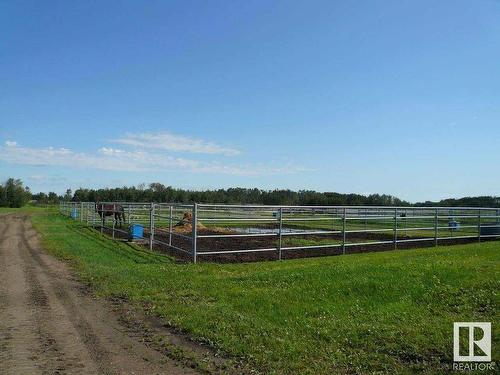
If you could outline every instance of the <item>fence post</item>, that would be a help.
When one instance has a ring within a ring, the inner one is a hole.
[[[408,235],[408,230],[407,232],[408,226],[408,211],[409,210],[405,209],[404,216],[404,221],[405,233],[405,237],[409,236]]]
[[[115,236],[115,229],[116,215],[115,217],[116,210],[116,206],[113,202],[112,220],[113,224],[112,225],[112,237],[114,240]]]
[[[438,217],[439,209],[436,208],[435,211],[435,218],[434,229],[435,233],[434,238],[434,245],[437,246],[438,244]]]
[[[150,206],[150,228],[149,245],[149,249],[152,250],[153,249],[154,233],[154,224],[155,226],[154,219],[154,212],[155,208],[154,203],[151,203]]]
[[[282,258],[282,228],[283,218],[282,220],[283,211],[282,207],[280,207],[278,212],[279,216],[279,231],[278,250],[278,260],[281,260]]]
[[[101,220],[101,236],[103,233],[103,231],[105,223],[105,216],[103,210],[103,205],[101,202],[100,206]]]
[[[173,217],[173,208],[171,204],[169,207],[169,246],[173,245],[172,244],[172,235],[173,223],[172,225]]]
[[[481,242],[481,209],[479,209],[478,212],[478,242]]]
[[[80,202],[80,222],[83,222],[83,202]]]
[[[397,242],[398,238],[397,233],[397,216],[398,212],[397,207],[394,212],[394,234],[393,238],[394,246],[395,251],[397,248]]]
[[[345,255],[346,251],[346,218],[347,210],[344,206],[343,211],[343,216],[342,235],[342,254]]]
[[[193,263],[197,263],[197,203],[193,203],[192,214],[192,249]]]
[[[449,210],[449,214],[448,225],[450,233],[450,237],[454,237],[453,236],[454,231],[452,227],[451,228],[449,222],[451,221],[455,221],[455,219],[453,215],[453,210]]]

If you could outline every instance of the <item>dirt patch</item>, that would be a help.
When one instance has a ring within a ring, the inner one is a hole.
[[[260,261],[277,260],[279,256],[277,249],[278,245],[278,236],[232,237],[226,237],[222,236],[210,238],[197,238],[197,252],[246,250],[255,249],[274,249],[269,251],[233,253],[210,255],[198,255],[198,261],[223,263],[251,262]],[[434,246],[434,239],[417,238],[404,235],[399,235],[398,240],[412,240],[408,242],[401,242],[394,246],[392,233],[374,232],[360,232],[356,233],[348,233],[348,242],[359,242],[359,245],[352,244],[345,247],[345,254],[353,254],[371,252],[387,251],[396,249],[401,250],[430,247]],[[325,247],[313,249],[291,249],[282,251],[282,259],[291,259],[339,255],[343,255],[342,242],[342,233],[335,234],[305,235],[297,234],[293,236],[283,236],[283,247],[293,247],[298,245],[287,243],[288,239],[293,237],[294,240],[308,240],[319,244],[326,243],[337,244],[337,246]],[[190,237],[191,231],[184,233],[180,231],[170,237],[168,233],[160,230],[153,234],[156,241],[153,246],[154,250],[174,257],[182,262],[192,261],[192,242]],[[227,228],[210,228],[204,227],[198,230],[198,235],[208,235],[239,234]],[[477,242],[477,238],[439,239],[439,246],[462,244]],[[149,229],[144,228],[144,240],[136,242],[149,248]],[[125,231],[121,233],[115,231],[115,238],[128,239]],[[111,229],[103,228],[103,233],[109,236],[113,235]],[[388,242],[383,244],[366,244],[366,242],[377,242],[382,241]],[[169,243],[178,248],[169,247]],[[491,239],[481,239],[486,242]]]
[[[218,356],[208,348],[191,341],[187,336],[175,334],[159,321],[148,317],[122,300],[109,301],[95,298],[87,287],[75,279],[66,265],[41,250],[37,234],[31,225],[28,216],[16,214],[3,219],[0,223],[0,374],[32,373],[37,374],[185,374],[204,373],[233,372],[236,367],[228,367],[229,362]]]
[[[192,232],[193,228],[193,216],[191,212],[184,212],[182,219],[177,223],[173,226],[173,231],[179,233],[183,233],[188,234]],[[196,226],[198,230],[202,230],[206,228],[205,227],[201,222],[197,221]]]
[[[266,236],[262,237],[232,237],[198,238],[197,245],[198,252],[211,251],[225,251],[278,248],[278,237]],[[324,243],[338,244],[335,246],[312,249],[291,249],[282,251],[282,259],[291,259],[339,255],[343,254],[341,234],[326,234],[321,235],[294,235],[293,240],[310,240],[319,244]],[[386,233],[349,233],[348,241],[355,241],[361,244],[346,246],[345,253],[350,254],[394,250],[393,235]],[[277,250],[268,250],[270,251],[234,253],[198,256],[198,261],[204,261],[224,263],[247,262],[277,260],[279,255]],[[400,250],[434,246],[434,241],[423,239],[419,240],[408,236],[399,236],[400,240],[412,239],[412,242],[398,243],[396,248]],[[187,261],[192,259],[190,254],[182,253],[173,250],[168,247],[155,244],[154,249]],[[439,245],[449,245],[469,243],[477,241],[477,239],[448,239],[439,241]],[[172,241],[175,246],[191,250],[191,240],[178,238]],[[219,230],[203,229],[198,232],[199,235],[221,234]],[[283,236],[283,247],[299,246],[285,242],[291,237]],[[161,234],[155,234],[155,238],[163,242],[168,240]],[[389,243],[381,244],[363,244],[365,242],[375,242],[384,241]]]

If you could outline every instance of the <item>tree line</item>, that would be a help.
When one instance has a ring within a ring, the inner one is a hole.
[[[198,191],[175,188],[158,183],[153,183],[148,186],[95,189],[79,189],[74,192],[72,201],[111,201],[158,202],[207,203],[285,205],[372,205],[407,206],[411,204],[391,195],[381,194],[362,195],[358,194],[345,194],[330,192],[323,193],[307,190],[294,191],[290,190],[269,190],[241,188],[234,188]]]
[[[480,196],[476,197],[465,197],[456,199],[452,198],[442,200],[435,202],[430,201],[422,202],[418,202],[413,205],[418,206],[428,207],[432,206],[455,207],[487,207],[500,208],[500,197],[496,196]]]
[[[439,201],[430,201],[411,203],[388,194],[376,194],[364,195],[351,193],[347,194],[332,192],[320,192],[309,190],[292,191],[287,189],[265,190],[254,188],[234,188],[198,191],[175,188],[158,183],[152,183],[147,186],[143,184],[136,187],[107,188],[103,189],[77,189],[72,196],[72,201],[111,201],[156,202],[193,203],[250,204],[283,205],[348,205],[371,206],[418,206],[473,207],[500,207],[500,196],[485,196],[443,199]],[[71,195],[66,192],[66,198]]]
[[[309,190],[294,191],[286,189],[265,190],[254,188],[235,188],[208,190],[187,190],[164,185],[160,183],[142,184],[137,186],[113,188],[94,189],[80,188],[73,193],[71,189],[67,189],[64,195],[59,195],[54,192],[32,194],[29,188],[23,186],[22,180],[9,178],[4,184],[0,184],[0,206],[7,207],[21,207],[31,200],[38,204],[55,204],[62,200],[69,201],[88,201],[92,202],[103,201],[116,202],[120,201],[139,202],[210,203],[233,204],[295,205],[348,205],[371,206],[401,206],[490,207],[500,207],[500,197],[490,196],[468,197],[456,199],[446,199],[439,201],[431,201],[412,203],[387,194],[372,194],[368,195],[356,194],[345,194],[333,192],[320,192]]]

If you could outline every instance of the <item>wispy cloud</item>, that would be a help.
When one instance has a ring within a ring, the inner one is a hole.
[[[119,155],[125,153],[125,151],[124,150],[111,148],[105,147],[103,147],[99,149],[98,152],[104,155]]]
[[[169,151],[208,154],[220,154],[228,156],[232,156],[240,154],[240,151],[234,148],[224,147],[212,142],[199,139],[176,135],[168,132],[160,132],[158,133],[153,133],[127,134],[123,137],[111,140],[111,142],[141,148],[150,148]]]
[[[68,179],[66,177],[55,175],[49,175],[37,174],[35,175],[31,175],[27,177],[28,182],[33,183],[40,184],[44,184],[48,183],[52,185],[59,185],[67,182]]]
[[[306,171],[307,169],[289,164],[277,166],[263,165],[253,165],[247,164],[243,165],[225,164],[218,162],[210,162],[174,157],[158,153],[152,153],[142,150],[129,151],[107,147],[103,147],[93,153],[76,152],[67,148],[56,148],[52,147],[38,148],[23,147],[12,141],[7,141],[4,146],[0,146],[0,160],[10,163],[26,165],[45,166],[61,166],[116,171],[139,172],[154,171],[177,170],[190,172],[250,176],[296,173]]]

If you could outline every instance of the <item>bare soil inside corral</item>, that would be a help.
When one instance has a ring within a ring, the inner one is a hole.
[[[221,237],[211,238],[197,238],[197,252],[227,251],[278,248],[278,240],[276,236],[236,237],[224,237],[223,234],[238,234],[236,232],[226,228],[210,228],[204,227],[198,231],[198,235],[221,235]],[[283,236],[283,247],[292,247],[302,246],[289,241],[308,241],[308,245],[329,243],[338,245],[313,249],[291,249],[282,251],[282,259],[295,259],[300,258],[339,255],[343,254],[341,234],[304,235],[297,234],[292,236]],[[348,241],[361,243],[358,245],[352,244],[345,247],[345,254],[351,254],[395,250],[392,233],[348,233]],[[172,235],[171,244],[176,247],[185,250],[185,252],[169,247],[169,234],[163,231],[157,231],[154,235],[156,240],[163,243],[154,243],[153,249],[175,257],[181,261],[188,261],[192,260],[191,251],[191,240],[174,234]],[[277,249],[266,251],[218,254],[198,256],[198,261],[205,261],[223,263],[250,262],[272,260],[277,260],[279,256]],[[422,239],[402,235],[397,239],[402,240],[412,239],[412,242],[398,243],[396,249],[401,250],[434,246],[434,239]],[[478,240],[458,238],[454,239],[439,240],[439,245],[451,245],[475,242]],[[188,231],[183,226],[174,229],[175,233],[190,237],[191,225]],[[149,231],[145,227],[144,240],[136,242],[148,246]],[[127,239],[127,234],[115,232],[115,238]],[[379,241],[386,241],[391,243],[379,244],[368,244],[364,242],[376,242]],[[111,230],[104,228],[106,234],[111,235]]]

